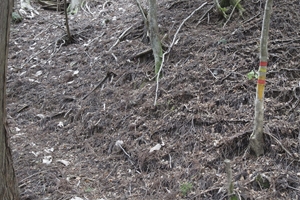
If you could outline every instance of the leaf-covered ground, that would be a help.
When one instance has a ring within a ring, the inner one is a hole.
[[[106,199],[227,199],[227,181],[224,160],[230,158],[235,192],[239,199],[300,199],[299,155],[300,151],[300,72],[299,64],[300,40],[300,6],[298,0],[276,1],[271,19],[269,43],[269,60],[265,98],[265,128],[266,154],[258,159],[248,149],[249,137],[253,128],[254,104],[256,81],[247,79],[247,73],[258,69],[259,57],[259,43],[264,5],[263,1],[241,1],[245,11],[242,17],[236,11],[226,24],[209,2],[191,16],[176,35],[175,43],[165,60],[158,88],[154,77],[154,62],[151,53],[139,54],[151,47],[146,40],[142,41],[143,33],[143,20],[134,1],[115,0],[111,1],[90,1],[84,11],[70,17],[71,34],[75,37],[74,43],[68,44],[65,35],[64,17],[62,13],[41,9],[38,4],[32,4],[41,14],[32,19],[25,19],[22,23],[12,25],[7,83],[7,103],[8,121],[11,131],[10,138],[16,174],[18,179],[22,199],[49,199],[53,200],[82,198],[91,200]],[[170,45],[180,25],[191,13],[205,2],[201,0],[188,0],[173,1],[158,1],[158,20],[166,49]],[[150,152],[158,144],[162,148]],[[156,107],[154,103],[156,94],[158,98]],[[266,182],[259,181],[258,177],[262,177]]]

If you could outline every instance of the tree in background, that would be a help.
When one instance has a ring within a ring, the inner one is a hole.
[[[219,0],[215,0],[215,2],[218,12],[223,15],[223,17],[227,19],[228,17],[228,15],[227,15],[230,10],[229,7],[233,7],[232,8],[233,11],[236,7],[239,12],[241,16],[245,10],[244,9],[241,5],[241,3],[240,5],[241,0],[221,0],[219,3]]]
[[[156,0],[148,0],[149,9],[147,10],[143,7],[139,1],[140,0],[135,0],[138,7],[142,15],[144,23],[144,31],[142,39],[142,42],[147,43],[148,43],[148,35],[149,37],[151,46],[151,50],[152,50],[155,62],[155,75],[159,76],[158,75],[159,72],[162,64],[162,60],[163,52],[161,40],[160,38],[158,25],[157,20],[157,5]]]
[[[67,10],[69,12],[67,13],[73,14],[77,14],[77,13],[80,8],[81,4],[83,4],[84,0],[71,0],[70,3],[70,4]]]
[[[39,15],[38,11],[33,7],[31,6],[30,1],[32,0],[20,0],[20,8],[19,13],[20,11],[21,15],[31,18],[35,17],[35,15]],[[67,4],[63,1],[59,0],[38,0],[38,3],[43,6],[41,7],[47,9],[60,11],[61,10],[65,10],[64,5]],[[81,7],[85,0],[71,0],[67,2],[68,6],[67,11],[71,14],[77,14],[78,11]]]
[[[250,137],[250,148],[254,151],[257,156],[264,154],[264,137],[263,130],[264,108],[264,93],[266,81],[267,64],[268,58],[268,52],[267,47],[269,27],[270,22],[270,18],[272,10],[273,0],[266,0],[265,10],[264,15],[262,27],[260,46],[260,62],[258,74],[258,78],[256,91],[255,108],[254,129],[252,134]]]
[[[32,18],[36,15],[39,15],[38,11],[31,6],[30,1],[31,0],[20,0],[20,9],[19,11],[20,13],[23,17],[26,16],[30,18]]]
[[[7,59],[8,51],[9,33],[11,17],[13,1],[11,0],[1,0],[0,3],[0,65],[0,125],[0,199],[7,200],[19,200],[19,194],[13,167],[12,158],[11,152],[8,146],[8,141],[6,121],[6,77]]]

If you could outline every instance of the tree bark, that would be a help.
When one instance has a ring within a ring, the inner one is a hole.
[[[162,50],[161,39],[160,41],[159,34],[157,20],[157,7],[156,0],[149,0],[149,9],[148,18],[149,24],[150,40],[151,46],[152,48],[155,61],[155,74],[157,75],[161,67],[163,51]],[[161,77],[156,77],[159,78]]]
[[[0,199],[7,200],[19,200],[19,194],[13,167],[12,158],[11,152],[8,145],[8,139],[6,127],[6,73],[7,63],[8,47],[10,26],[13,0],[1,0],[0,3]]]

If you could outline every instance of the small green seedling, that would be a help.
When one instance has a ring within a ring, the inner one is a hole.
[[[250,80],[254,79],[253,78],[257,79],[258,77],[257,71],[256,73],[253,69],[252,72],[251,70],[248,74],[247,72],[247,78]]]
[[[192,189],[193,188],[192,183],[184,183],[180,186],[180,190],[183,196],[186,196]]]
[[[270,182],[266,176],[262,174],[258,174],[255,178],[255,180],[257,183],[261,188],[262,189],[266,189],[270,188]]]
[[[88,187],[88,188],[85,189],[85,192],[89,193],[93,191],[93,189]]]
[[[17,12],[12,12],[12,22],[14,23],[18,23],[22,22],[23,19],[21,15]]]
[[[222,38],[218,41],[218,45],[221,44],[227,44],[227,40]]]

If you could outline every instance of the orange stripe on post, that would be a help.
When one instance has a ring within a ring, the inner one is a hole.
[[[263,67],[266,67],[267,66],[267,62],[263,61],[261,61],[259,65]]]

